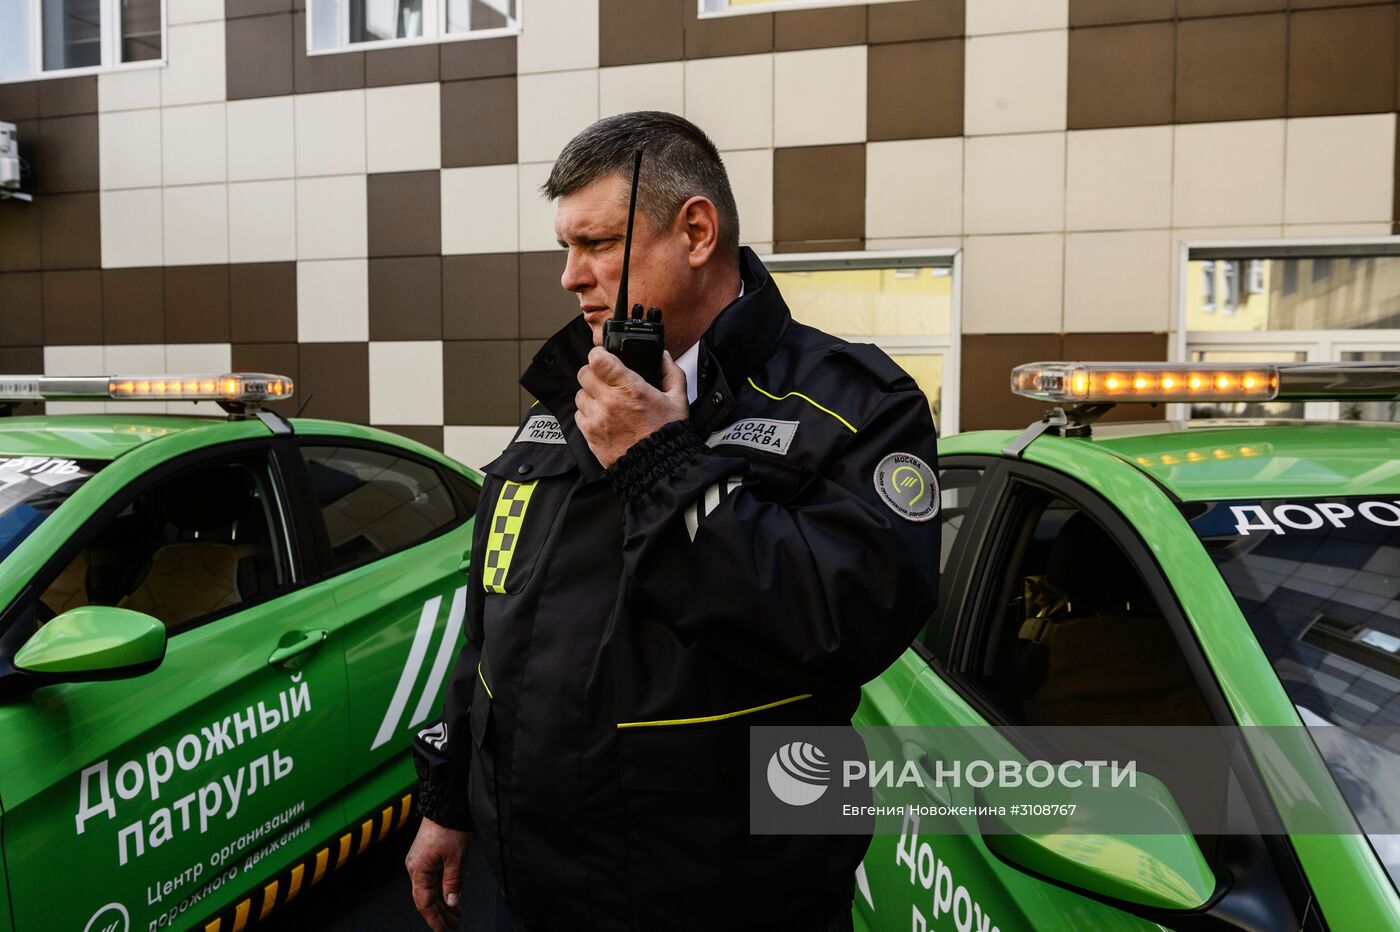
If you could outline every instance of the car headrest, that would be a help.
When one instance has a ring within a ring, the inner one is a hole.
[[[1073,514],[1066,522],[1051,546],[1047,560],[1047,575],[1066,592],[1075,614],[1093,610],[1122,610],[1130,603],[1136,611],[1140,604],[1145,612],[1152,603],[1148,590],[1123,550],[1100,526],[1083,512]]]
[[[228,527],[247,516],[251,510],[253,490],[251,479],[246,468],[238,465],[221,465],[203,468],[176,478],[159,488],[156,493],[158,508],[165,521],[183,531],[206,532]]]

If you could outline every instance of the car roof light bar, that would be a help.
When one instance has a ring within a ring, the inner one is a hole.
[[[1331,400],[1337,399],[1386,400],[1400,398],[1400,363],[1287,362],[1263,363],[1064,362],[1035,362],[1014,368],[1011,375],[1012,393],[1058,405],[1108,405],[1132,402],[1163,403]]]
[[[0,375],[0,405],[34,401],[123,400],[206,400],[229,404],[255,405],[289,399],[295,390],[291,378],[276,374],[239,372],[232,373],[72,376]]]

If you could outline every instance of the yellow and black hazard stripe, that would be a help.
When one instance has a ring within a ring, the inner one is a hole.
[[[328,875],[344,866],[351,858],[364,854],[370,848],[406,826],[412,817],[414,792],[408,791],[350,824],[278,875],[238,900],[232,907],[190,928],[207,932],[238,932],[268,917],[276,909],[292,902],[305,889],[314,886]]]
[[[505,482],[495,504],[487,544],[483,574],[483,589],[489,593],[504,594],[507,575],[528,505],[536,484],[533,480],[527,483]]]

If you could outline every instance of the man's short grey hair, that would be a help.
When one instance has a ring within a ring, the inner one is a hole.
[[[564,147],[541,190],[551,200],[571,194],[610,174],[617,174],[630,184],[635,150],[644,149],[637,199],[638,212],[647,217],[655,230],[668,229],[682,205],[694,196],[704,196],[716,206],[719,220],[718,245],[720,253],[737,255],[740,240],[738,211],[725,168],[717,148],[703,131],[684,118],[666,111],[635,111],[601,119],[577,135]]]

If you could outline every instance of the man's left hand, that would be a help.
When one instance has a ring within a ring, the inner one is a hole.
[[[577,377],[580,388],[575,397],[577,411],[575,422],[598,461],[606,468],[612,466],[630,447],[667,423],[689,418],[685,374],[666,351],[662,357],[662,391],[653,388],[640,375],[626,367],[617,356],[596,345],[589,353],[588,363],[579,370]]]

